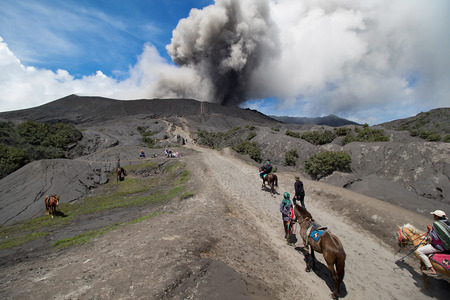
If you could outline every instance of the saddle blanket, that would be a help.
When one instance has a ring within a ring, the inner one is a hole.
[[[445,269],[450,270],[450,254],[447,254],[438,253],[434,254],[429,258],[438,263],[445,268]]]
[[[312,237],[315,242],[316,240],[316,242],[320,239],[321,235],[326,231],[324,230],[314,230],[310,233],[310,237]]]

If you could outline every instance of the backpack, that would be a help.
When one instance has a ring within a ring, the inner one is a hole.
[[[440,220],[433,222],[433,227],[442,243],[445,250],[450,250],[450,232],[449,221],[445,222],[441,220]]]

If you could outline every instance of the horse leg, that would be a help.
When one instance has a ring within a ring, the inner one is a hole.
[[[46,196],[44,200],[45,205],[46,209],[46,215],[50,214],[49,213],[48,200],[48,196]]]
[[[309,250],[309,246],[307,245],[305,240],[303,240],[304,244],[305,257],[306,268],[305,269],[306,272],[310,272],[311,271]]]
[[[315,264],[315,257],[314,250],[311,246],[311,250],[312,266],[313,271],[316,267]]]
[[[333,280],[334,286],[333,291],[331,295],[332,299],[337,299],[339,296],[339,286],[340,284],[338,276],[335,270],[334,265],[335,262],[331,261],[328,259],[327,261],[326,259],[327,266]]]

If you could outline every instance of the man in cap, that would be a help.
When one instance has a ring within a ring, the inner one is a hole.
[[[447,239],[450,232],[450,223],[446,216],[445,212],[441,210],[436,210],[430,213],[434,216],[434,221],[432,225],[428,224],[427,226],[428,232],[431,238],[430,244],[420,247],[416,250],[420,258],[421,258],[427,269],[421,271],[424,273],[431,276],[436,276],[437,274],[430,261],[428,255],[431,254],[445,251],[446,247],[450,246]]]

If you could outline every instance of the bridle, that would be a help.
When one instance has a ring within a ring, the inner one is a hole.
[[[398,231],[398,239],[401,250],[405,248],[405,247],[408,243],[410,240],[412,242],[421,238],[423,238],[422,239],[419,244],[412,249],[408,254],[397,260],[395,261],[401,261],[412,253],[418,248],[419,248],[424,241],[427,237],[428,236],[428,232],[425,233],[413,239],[410,239],[403,231],[403,225]]]

